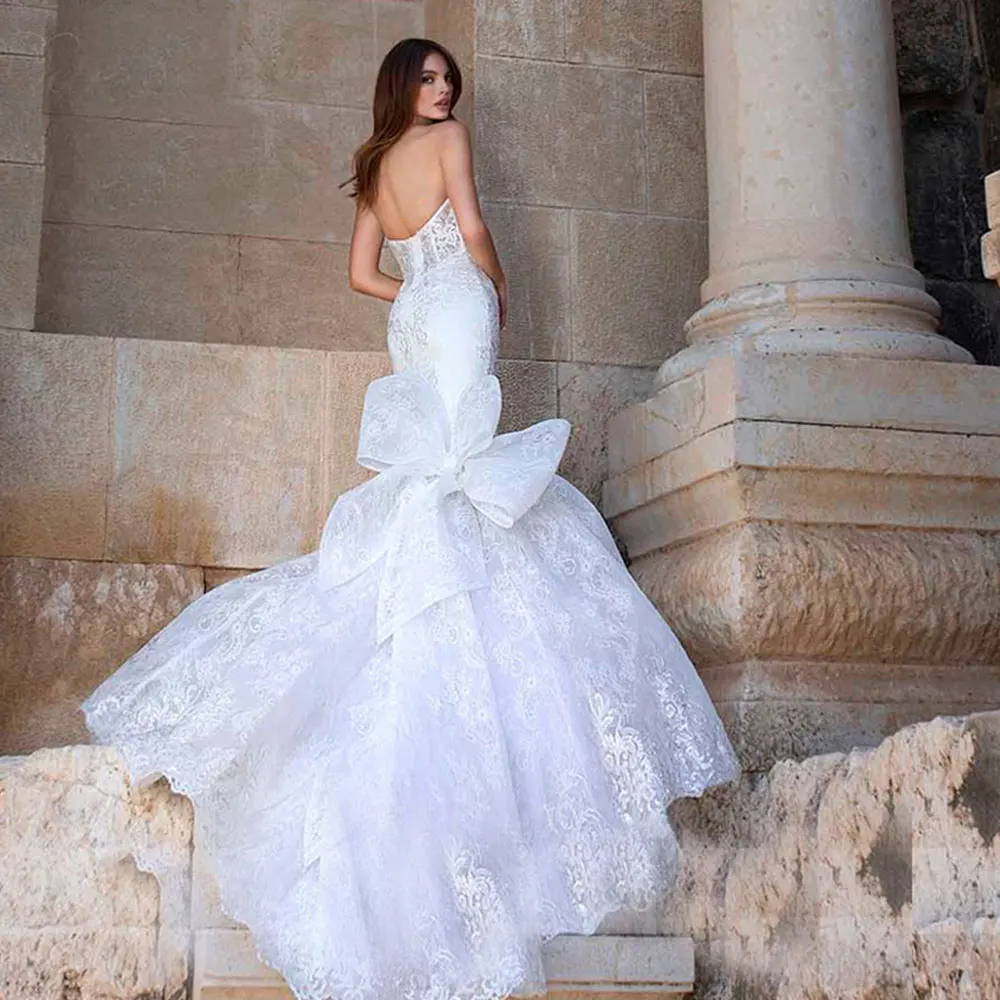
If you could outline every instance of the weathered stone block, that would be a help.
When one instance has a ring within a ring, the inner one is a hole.
[[[478,55],[499,55],[556,60],[564,60],[566,53],[566,39],[565,16],[561,5],[552,3],[548,0],[491,0],[491,2],[477,4],[476,33],[477,51]]]
[[[642,365],[654,365],[684,347],[683,324],[699,304],[699,285],[708,267],[707,225],[696,221],[578,211],[573,213],[572,244],[572,359],[577,362]]]
[[[0,759],[0,852],[5,862],[0,884],[0,976],[6,1000],[56,1000],[67,997],[133,1000],[139,996],[183,994],[188,972],[190,854],[192,819],[188,801],[170,794],[163,781],[143,790],[130,789],[123,761],[114,750],[97,747],[74,747]],[[137,869],[136,860],[148,854],[158,858],[159,881]]]
[[[42,110],[45,70],[45,59],[14,55],[0,54],[0,92],[5,96],[0,106],[0,159],[22,163],[43,164],[45,157],[45,123]]]
[[[105,491],[111,460],[111,397],[112,343],[105,339],[7,331],[0,336],[0,554],[65,558],[101,559],[105,549]]]
[[[610,416],[638,400],[648,397],[653,389],[655,370],[650,368],[621,367],[560,362],[558,366],[558,413],[573,424],[572,433],[559,471],[580,489],[595,503],[600,503],[601,486],[608,476],[607,427]]]
[[[374,28],[372,4],[361,0],[340,0],[332,4],[318,4],[305,0],[250,0],[239,5],[238,44],[234,70],[236,92],[243,97],[368,109],[374,73],[372,43]]]
[[[322,489],[323,354],[302,351],[130,340],[116,342],[114,467],[108,493],[108,558],[118,561],[166,562],[254,569],[311,550],[317,541]]]
[[[974,113],[956,110],[919,109],[909,112],[904,123],[904,153],[908,215],[915,266],[928,277],[960,279],[982,278],[979,238],[987,228],[983,182],[984,169],[978,121]]]
[[[635,211],[644,208],[645,196],[641,74],[632,71],[493,57],[477,57],[477,145],[480,192],[485,200],[599,208]],[[553,144],[550,121],[574,121],[576,125]],[[525,115],[525,109],[536,107],[544,99],[547,115]]]
[[[378,64],[393,45],[406,37],[425,37],[424,21],[424,3],[416,3],[411,0],[373,0],[372,4],[375,18],[375,37],[376,41],[375,60],[372,66],[371,78],[366,93],[373,91]],[[459,65],[461,69],[471,71],[472,67]],[[366,100],[365,107],[369,107]]]
[[[200,568],[8,558],[0,560],[0,602],[4,623],[0,635],[0,702],[5,707],[0,722],[0,754],[23,754],[44,747],[90,742],[79,703],[121,663],[203,591]]]
[[[50,121],[46,220],[213,233],[290,237],[348,244],[353,224],[353,204],[336,186],[349,176],[349,154],[366,135],[368,116],[359,110],[274,102],[245,102],[246,113],[239,125],[203,126],[93,118],[55,117]]]
[[[239,335],[241,343],[286,347],[300,347],[339,351],[381,351],[385,349],[388,303],[351,291],[348,282],[348,251],[346,246],[293,240],[270,240],[242,237],[239,246]]]
[[[70,224],[49,224],[43,227],[40,261],[37,325],[46,331],[163,340],[236,342],[240,334],[237,306],[237,274],[240,262],[237,237]]]
[[[928,282],[928,290],[942,306],[941,332],[970,351],[979,364],[1000,365],[1000,289],[996,285],[973,281],[959,282],[933,280]]]
[[[26,164],[0,164],[0,327],[30,330],[34,325],[45,167]]]
[[[549,362],[523,361],[510,359],[499,361],[498,376],[501,384],[503,403],[499,431],[503,432],[521,429],[540,420],[556,416],[558,407],[557,364]]]
[[[570,307],[569,210],[538,208],[496,203],[484,203],[484,216],[495,240],[508,283],[510,315],[500,338],[500,350],[503,357],[548,360],[568,358]]]
[[[966,4],[960,0],[892,0],[898,80],[901,94],[935,93],[949,95],[961,93],[969,84],[973,59],[972,41]]]
[[[609,4],[600,0],[566,0],[567,57],[573,61],[625,66],[689,75],[700,75],[702,71],[701,4],[696,0],[641,0],[637,2]]]
[[[40,7],[2,6],[0,10],[0,52],[33,56],[41,56],[45,54],[47,41],[55,23],[55,16],[52,11]]]
[[[708,220],[708,202],[703,80],[699,77],[663,76],[649,74],[644,77],[645,87],[645,121],[647,140],[647,164],[649,176],[649,210],[658,214]]]
[[[970,922],[949,919],[920,929],[914,935],[915,957],[914,987],[919,1000],[986,1000],[1000,995],[1000,920],[985,916]]]
[[[201,0],[138,5],[127,0],[103,0],[98,4],[80,0],[66,0],[59,4],[58,29],[51,42],[47,110],[60,114],[126,118],[141,121],[211,124],[237,123],[243,118],[239,104],[230,100],[237,17],[242,4],[218,4]]]

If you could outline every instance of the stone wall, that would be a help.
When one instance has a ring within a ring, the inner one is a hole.
[[[682,324],[698,304],[698,289],[707,269],[707,203],[702,84],[700,5],[692,0],[611,4],[585,0],[495,0],[475,5],[476,137],[480,194],[510,279],[511,313],[505,349],[509,356],[542,360],[556,369],[560,413],[575,425],[563,468],[569,477],[595,500],[606,473],[605,425],[609,414],[652,391],[651,368],[683,346]]]
[[[602,932],[693,936],[696,948],[695,996],[707,1000],[996,1000],[1000,980],[1000,712],[961,719],[940,719],[901,731],[873,750],[781,763],[763,775],[715,790],[703,799],[677,803],[671,812],[682,846],[682,870],[651,919],[610,918]],[[210,873],[193,856],[190,804],[159,782],[143,790],[129,788],[121,757],[99,747],[75,747],[0,760],[0,851],[5,866],[0,885],[0,990],[6,1000],[136,1000],[151,997],[189,998],[192,929],[240,926],[221,919]],[[213,995],[274,1000],[276,982],[258,976],[241,981],[242,964],[229,963],[233,988]],[[164,868],[162,884],[136,869],[155,852]]]
[[[1000,364],[1000,290],[984,279],[978,241],[987,228],[982,179],[987,172],[1000,168],[1000,17],[992,0],[893,0],[896,34],[897,62],[902,111],[909,220],[915,264],[928,281],[928,290],[942,305],[942,332],[971,351],[980,363]]]

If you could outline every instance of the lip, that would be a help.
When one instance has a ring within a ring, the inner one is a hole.
[[[435,106],[442,108],[448,108],[450,105],[450,99],[446,99],[446,100],[435,102]]]

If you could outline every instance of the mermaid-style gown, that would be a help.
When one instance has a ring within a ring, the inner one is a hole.
[[[82,705],[95,740],[120,747],[137,784],[161,775],[194,803],[196,834],[219,883],[224,910],[251,929],[259,957],[282,974],[299,1000],[489,1000],[544,991],[540,943],[560,933],[591,934],[608,912],[651,905],[668,882],[676,850],[665,807],[677,796],[695,796],[739,772],[733,751],[700,679],[673,633],[631,578],[599,513],[582,494],[555,473],[571,428],[564,419],[545,420],[522,431],[496,436],[501,399],[495,374],[499,314],[494,288],[467,250],[448,199],[414,236],[388,242],[406,279],[389,313],[388,345],[394,373],[367,388],[357,460],[379,474],[336,500],[317,551],[227,583],[195,601],[94,691]]]

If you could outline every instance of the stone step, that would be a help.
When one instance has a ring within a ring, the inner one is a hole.
[[[576,1000],[588,997],[610,997],[619,996],[659,998],[688,996],[694,988],[694,944],[690,937],[632,936],[599,935],[587,936],[566,935],[555,938],[546,945],[543,955],[550,997],[571,996]],[[192,1000],[226,1000],[230,997],[242,1000],[292,1000],[292,994],[278,974],[258,960],[250,933],[246,930],[214,928],[196,931],[194,953],[194,986]]]

